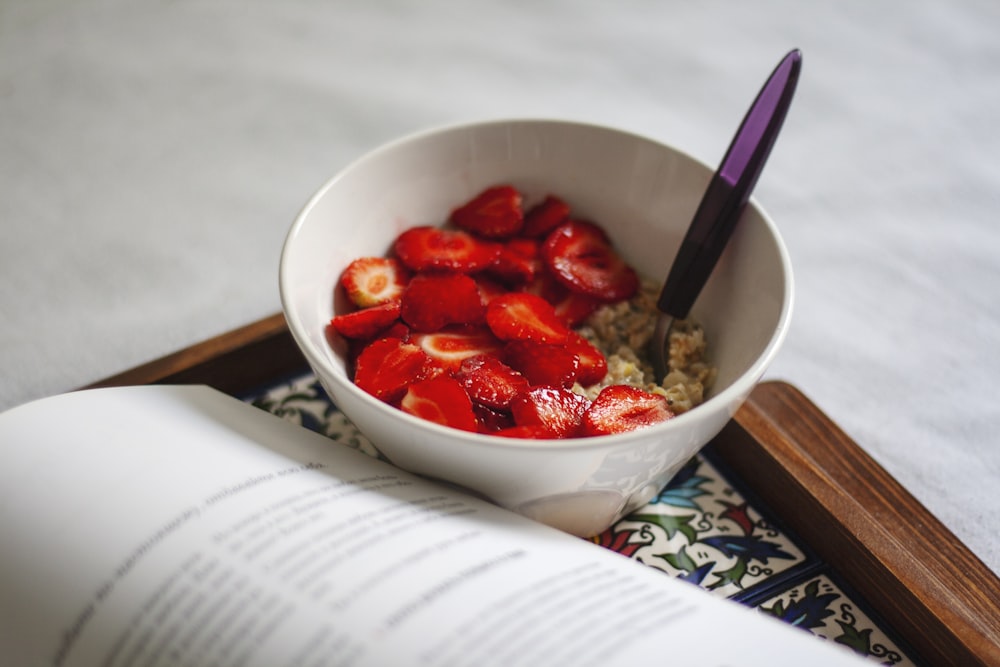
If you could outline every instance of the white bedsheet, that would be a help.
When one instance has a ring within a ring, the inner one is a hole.
[[[797,299],[792,330],[768,378],[787,380],[802,389],[995,571],[1000,571],[999,403],[1000,280],[1000,3],[988,0],[686,2],[672,1],[320,2],[313,0],[3,0],[0,17],[0,409],[91,382],[279,311],[276,262],[293,215],[334,171],[380,143],[415,130],[451,122],[513,116],[563,117],[614,125],[676,145],[710,164],[717,163],[745,109],[772,67],[793,46],[804,52],[803,76],[786,126],[755,194],[784,234],[795,266]]]

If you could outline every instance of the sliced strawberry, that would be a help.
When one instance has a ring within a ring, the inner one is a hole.
[[[523,258],[530,260],[536,260],[540,259],[541,244],[539,240],[532,238],[512,238],[505,242],[504,247],[510,251]]]
[[[458,327],[449,327],[439,331],[430,333],[415,333],[410,335],[410,342],[418,346],[433,359],[438,366],[452,372],[457,371],[465,359],[479,355],[500,355],[504,345],[485,327],[462,328]]]
[[[464,360],[454,377],[460,382],[474,402],[494,409],[506,409],[517,394],[528,389],[529,383],[526,377],[508,366],[492,355],[478,355]]]
[[[475,278],[479,290],[482,303],[486,306],[495,298],[509,292],[505,286],[494,280],[482,274],[478,274]]]
[[[350,344],[347,351],[347,361],[350,367],[352,367],[361,351],[366,347],[377,340],[393,338],[405,342],[409,342],[410,330],[408,326],[399,320],[397,320],[387,327],[380,329],[373,335],[366,337],[349,339]]]
[[[524,256],[517,251],[508,246],[504,246],[492,264],[485,271],[494,276],[507,285],[516,286],[532,283],[541,267],[541,262],[536,258],[529,258]]]
[[[497,337],[503,340],[530,340],[542,343],[558,344],[566,340],[570,331],[557,316],[552,305],[540,296],[525,292],[512,292],[493,299],[486,308],[486,322]]]
[[[542,268],[531,283],[520,288],[524,291],[538,295],[552,304],[559,319],[568,327],[573,328],[583,324],[586,320],[603,303],[593,297],[569,289],[555,279],[543,265]]]
[[[482,321],[485,311],[477,284],[472,278],[464,274],[442,273],[444,274],[421,274],[414,277],[402,293],[400,318],[416,331],[436,331],[450,324],[468,324]]]
[[[448,230],[430,226],[420,226],[405,231],[397,237],[394,247],[397,256],[406,266],[415,271],[440,270],[468,273],[479,271],[486,268],[495,260],[501,249],[499,244],[479,239],[462,230]]]
[[[416,345],[408,344],[397,338],[378,339],[365,347],[358,356],[355,365],[354,381],[363,390],[384,401],[393,403],[402,397],[409,385],[425,377],[431,363],[429,356]]]
[[[447,376],[442,376],[417,382],[409,386],[400,403],[400,409],[409,414],[443,425],[467,431],[478,431],[478,425],[471,400],[457,380]]]
[[[601,302],[587,295],[576,292],[569,292],[566,297],[554,305],[557,316],[569,327],[576,327],[581,325],[600,307]]]
[[[334,316],[330,322],[331,327],[344,337],[354,339],[372,339],[381,332],[397,323],[400,315],[400,303],[396,301],[376,306],[365,308],[348,313]]]
[[[521,234],[526,237],[539,238],[545,236],[569,218],[570,208],[566,202],[555,196],[549,195],[543,201],[529,209],[525,215]]]
[[[542,257],[545,265],[555,279],[568,288],[606,302],[613,302],[631,298],[639,288],[639,280],[635,271],[617,254],[603,230],[592,223],[581,221],[570,221],[563,224],[550,233],[543,244]]]
[[[572,331],[565,345],[566,349],[577,356],[579,362],[576,381],[585,388],[601,381],[607,375],[608,369],[606,358],[602,352],[579,333]]]
[[[389,326],[375,334],[371,340],[385,338],[396,338],[404,341],[408,341],[411,331],[407,325],[401,321],[397,320]]]
[[[582,417],[582,434],[591,436],[626,432],[668,420],[674,416],[668,406],[665,397],[626,385],[614,385],[603,388]]]
[[[510,237],[519,232],[523,224],[522,196],[512,185],[498,185],[486,189],[465,204],[453,210],[450,219],[456,226],[486,238],[501,239]]]
[[[579,367],[579,358],[563,345],[547,344],[524,340],[510,342],[505,346],[502,357],[503,361],[512,368],[522,373],[532,385],[546,385],[562,387],[570,387],[576,379]]]
[[[574,437],[578,434],[582,419],[590,403],[588,399],[565,388],[544,386],[534,388],[517,396],[511,404],[511,408],[515,423],[518,427],[541,427],[554,438]]]
[[[343,272],[340,281],[352,303],[361,308],[379,305],[398,300],[409,278],[409,272],[403,264],[395,258],[377,257],[362,257],[351,262]]]
[[[473,400],[473,410],[478,421],[478,429],[480,433],[486,433],[495,434],[500,431],[514,427],[513,417],[508,412],[486,407],[478,403]]]

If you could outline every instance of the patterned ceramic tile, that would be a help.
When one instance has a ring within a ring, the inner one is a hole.
[[[834,642],[843,644],[885,665],[913,665],[899,649],[841,588],[819,570],[824,567],[759,510],[705,455],[694,456],[655,499],[592,540],[667,574],[690,581],[715,594],[743,602]],[[306,373],[242,398],[258,407],[377,458],[377,450],[331,402],[314,375]]]
[[[321,433],[343,444],[377,458],[379,454],[367,438],[335,407],[314,375],[306,374],[269,388],[256,395],[243,398],[257,407],[311,430]]]
[[[792,539],[769,522],[701,455],[690,460],[657,497],[598,537],[594,541],[668,573],[696,584],[720,596],[741,599],[778,580],[783,581],[811,565],[808,556]]]
[[[819,636],[847,647],[883,665],[915,665],[872,619],[828,576],[821,574],[756,605],[759,611],[776,617]]]

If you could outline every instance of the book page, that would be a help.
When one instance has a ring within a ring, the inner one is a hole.
[[[19,665],[150,667],[173,665],[268,666],[626,664],[656,656],[698,660],[701,665],[750,664],[751,655],[768,665],[837,664],[854,659],[850,653],[601,548],[409,474],[205,387],[137,387],[78,392],[26,405],[0,416],[0,654]]]

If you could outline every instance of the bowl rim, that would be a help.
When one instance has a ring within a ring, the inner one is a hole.
[[[755,211],[771,235],[779,256],[784,283],[778,324],[764,348],[749,368],[721,391],[712,394],[701,404],[664,422],[624,433],[559,439],[529,439],[470,432],[445,426],[410,415],[387,404],[366,392],[350,381],[342,383],[346,391],[352,392],[362,400],[389,411],[404,423],[445,437],[439,442],[447,442],[448,437],[468,440],[476,446],[503,449],[519,449],[588,450],[622,446],[660,434],[665,437],[698,417],[697,411],[703,407],[729,405],[751,391],[780,349],[787,335],[793,309],[795,293],[793,269],[787,247],[775,223],[755,197],[751,196],[747,204]],[[408,133],[386,142],[355,158],[339,169],[320,186],[297,213],[286,235],[279,257],[279,295],[288,328],[311,367],[329,367],[325,353],[316,349],[311,338],[300,332],[302,322],[291,294],[289,255],[295,239],[306,222],[309,213],[330,189],[357,167],[405,144],[439,135],[477,128],[518,124],[535,125],[564,125],[616,134],[656,145],[671,151],[712,173],[715,169],[681,149],[651,137],[617,127],[584,121],[543,117],[497,118],[446,123]],[[336,372],[330,374],[339,381]]]

